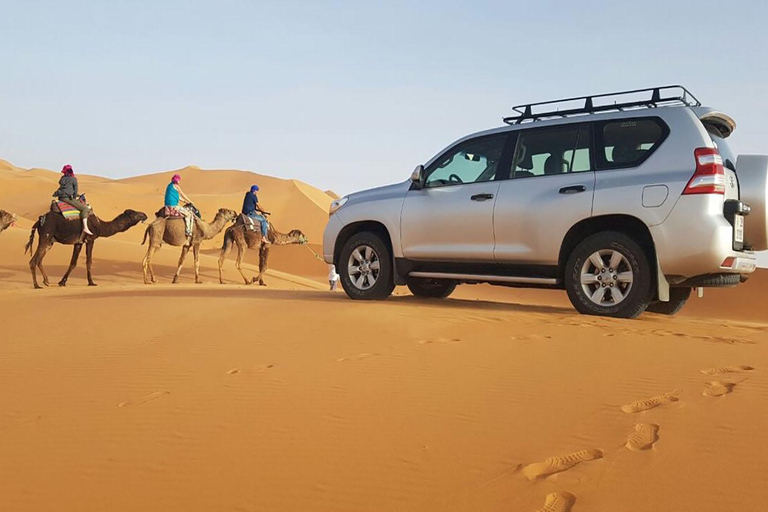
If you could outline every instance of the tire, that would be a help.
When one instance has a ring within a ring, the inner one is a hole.
[[[354,235],[346,242],[341,252],[339,263],[342,286],[349,297],[356,300],[381,300],[390,296],[395,287],[393,276],[393,260],[388,246],[377,233],[363,232]],[[350,269],[358,269],[357,273],[350,274]]]
[[[458,283],[452,280],[442,280],[422,278],[413,278],[409,277],[406,284],[408,288],[415,297],[428,298],[444,299],[451,295],[455,289]]]
[[[671,288],[669,292],[669,302],[663,302],[659,301],[653,303],[648,306],[647,311],[649,312],[667,315],[673,315],[680,311],[690,296],[693,288]]]
[[[644,312],[650,303],[651,297],[652,272],[645,252],[631,237],[619,232],[607,231],[590,236],[577,245],[569,257],[564,274],[565,286],[570,300],[576,310],[583,314],[622,318],[636,318]],[[612,267],[618,261],[617,269]]]

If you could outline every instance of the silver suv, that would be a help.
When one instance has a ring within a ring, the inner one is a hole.
[[[507,126],[470,135],[453,143],[424,165],[419,165],[406,182],[352,194],[333,202],[324,237],[324,259],[338,268],[344,289],[352,299],[385,299],[397,285],[405,285],[418,297],[446,298],[461,283],[486,283],[516,287],[565,288],[574,307],[581,313],[634,319],[646,310],[672,315],[682,307],[694,288],[733,286],[747,279],[756,267],[754,251],[768,249],[768,156],[733,155],[726,141],[736,127],[730,116],[704,106],[682,86],[667,86],[517,106],[513,117],[503,118]]]

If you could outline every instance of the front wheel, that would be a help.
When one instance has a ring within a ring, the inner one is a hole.
[[[583,314],[587,314],[620,318],[636,318],[646,310],[650,301],[651,293],[652,273],[646,254],[634,240],[623,233],[615,232],[604,232],[590,236],[576,246],[567,262],[564,275],[566,288],[569,298],[576,310]]]
[[[690,296],[692,291],[692,288],[671,288],[669,291],[669,302],[661,302],[661,301],[650,304],[647,309],[648,312],[669,315],[674,315],[683,307]]]
[[[413,295],[417,297],[443,299],[448,297],[455,289],[458,283],[451,280],[442,280],[423,278],[417,278],[409,277],[406,284]]]
[[[393,262],[387,245],[378,234],[369,232],[362,232],[354,235],[347,241],[342,250],[339,261],[341,281],[346,294],[352,299],[365,300],[381,300],[390,296],[395,286],[393,276]]]

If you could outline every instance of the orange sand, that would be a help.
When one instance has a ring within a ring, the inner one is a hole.
[[[758,508],[766,501],[768,474],[768,324],[765,316],[767,272],[761,272],[741,288],[708,292],[674,318],[648,314],[633,322],[579,316],[561,292],[462,286],[451,300],[434,302],[415,299],[401,289],[391,300],[374,303],[354,302],[326,291],[325,266],[301,246],[274,247],[266,288],[241,286],[230,256],[226,268],[227,286],[217,284],[215,238],[201,258],[204,285],[194,285],[188,264],[180,285],[168,285],[179,250],[165,246],[157,255],[158,286],[141,285],[142,227],[96,244],[94,272],[99,288],[86,288],[83,268],[76,269],[67,288],[33,290],[23,250],[33,218],[45,209],[56,174],[0,167],[0,207],[21,214],[20,226],[0,233],[0,510],[5,511],[488,511],[733,511]],[[303,183],[258,177],[263,199],[279,229],[301,228],[318,244],[330,196]],[[82,186],[98,211],[107,217],[127,207],[153,212],[167,174],[117,181],[84,177]],[[246,173],[187,170],[184,185],[209,218],[217,207],[238,207],[244,187],[256,178]],[[56,246],[45,260],[54,282],[64,271],[71,248]],[[247,269],[254,272],[255,253],[249,250]]]

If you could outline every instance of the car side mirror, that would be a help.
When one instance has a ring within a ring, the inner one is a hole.
[[[422,187],[422,182],[424,171],[424,167],[420,163],[414,170],[411,175],[410,180],[415,187],[420,188]]]

